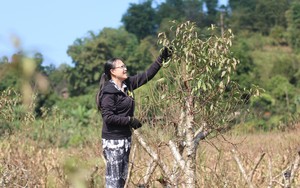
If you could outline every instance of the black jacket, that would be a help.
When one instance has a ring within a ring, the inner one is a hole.
[[[103,121],[102,138],[107,139],[111,139],[113,140],[125,138],[131,136],[131,131],[129,125],[130,118],[134,115],[135,102],[133,96],[128,95],[129,93],[133,93],[133,90],[141,86],[146,83],[154,77],[159,70],[161,66],[162,61],[160,57],[144,72],[133,76],[129,76],[124,82],[127,86],[127,89],[123,92],[117,89],[112,82],[106,82],[102,90],[101,101],[101,110]]]

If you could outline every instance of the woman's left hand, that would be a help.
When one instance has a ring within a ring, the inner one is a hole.
[[[132,127],[133,129],[137,129],[141,127],[142,125],[140,121],[134,117],[130,117],[130,125],[129,123],[130,127]]]

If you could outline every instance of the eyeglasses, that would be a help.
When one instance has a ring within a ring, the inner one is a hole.
[[[123,69],[127,69],[127,67],[124,63],[124,65],[118,67],[114,67],[114,69],[119,68]]]

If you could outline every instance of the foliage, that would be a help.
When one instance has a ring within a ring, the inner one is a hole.
[[[65,147],[76,146],[88,143],[93,139],[92,135],[100,135],[99,130],[101,124],[100,121],[101,119],[99,114],[94,107],[94,101],[91,100],[91,96],[85,96],[75,99],[69,100],[69,103],[61,101],[60,109],[57,107],[49,108],[43,107],[39,109],[41,113],[38,119],[33,109],[35,108],[34,102],[28,107],[22,103],[22,97],[19,92],[12,89],[4,90],[0,97],[0,108],[1,106],[0,121],[1,124],[0,131],[1,136],[14,134],[25,129],[28,131],[28,137],[39,142],[41,146],[47,145],[51,145],[59,147]]]
[[[288,44],[288,36],[287,32],[285,28],[281,26],[274,26],[270,31],[270,37],[274,39],[274,45],[283,45],[283,46]]]
[[[7,89],[10,87],[15,87],[20,89],[22,84],[23,68],[21,62],[20,62],[22,58],[22,54],[14,54],[10,63],[8,59],[2,59],[4,60],[0,62],[0,80],[1,78],[0,91],[2,91]]]
[[[51,100],[47,100],[51,94],[50,95],[49,88],[49,82],[45,71],[47,70],[41,64],[43,60],[43,56],[39,53],[35,53],[34,58],[27,57],[26,54],[20,53],[13,55],[12,62],[5,62],[1,64],[0,69],[2,73],[3,70],[2,78],[4,82],[0,83],[0,87],[3,91],[9,88],[14,88],[18,92],[22,94],[21,98],[24,105],[31,106],[34,100],[38,101],[35,105],[35,112],[39,113],[38,109],[41,105],[46,104],[52,105]],[[33,99],[32,95],[35,95],[35,99]]]
[[[23,126],[30,125],[35,119],[34,115],[31,110],[26,107],[27,106],[22,105],[22,96],[17,92],[12,89],[9,88],[9,89],[2,91],[0,97],[0,107],[1,111],[0,116],[0,137],[7,135],[13,134],[15,131],[23,129]],[[33,104],[29,106],[32,110],[34,104]]]
[[[99,128],[99,114],[94,111],[88,111],[83,107],[79,107],[69,112],[70,115],[65,114],[65,112],[57,108],[47,109],[42,109],[43,113],[42,118],[36,120],[33,125],[32,132],[28,135],[31,139],[39,142],[41,146],[46,146],[51,145],[57,147],[76,147],[85,145],[90,143],[94,141],[95,136],[100,135]]]
[[[204,0],[205,5],[207,10],[206,17],[205,22],[206,20],[206,26],[208,26],[212,24],[216,24],[217,17],[218,13],[217,8],[218,4],[218,0]]]
[[[289,7],[289,3],[285,0],[281,0],[277,1],[269,0],[262,1],[256,0],[241,1],[237,0],[229,0],[229,5],[232,12],[231,17],[232,15],[231,27],[235,30],[241,31],[246,30],[254,32],[258,32],[265,35],[269,35],[271,27],[277,26],[286,27],[285,13]]]
[[[149,64],[155,60],[158,56],[156,45],[152,45],[155,44],[154,39],[153,37],[147,37],[142,40],[141,41],[137,47],[126,61],[127,62],[125,62],[129,70],[127,71],[132,75],[145,70]]]
[[[70,89],[71,95],[78,95],[87,93],[86,88],[89,86],[98,82],[100,78],[103,67],[104,62],[111,57],[112,52],[109,50],[108,46],[92,33],[90,33],[90,37],[87,37],[83,39],[77,39],[73,45],[69,46],[67,53],[71,57],[74,64],[74,68],[70,71],[69,76],[69,81],[71,86]]]
[[[155,32],[156,27],[157,29],[157,25],[155,25],[155,18],[154,20],[155,14],[155,10],[152,8],[151,3],[152,5],[152,0],[147,0],[140,4],[130,4],[130,6],[127,11],[122,17],[122,21],[126,30],[131,33],[135,34],[138,39],[140,40],[146,37],[146,36],[153,35]]]
[[[242,41],[238,41],[237,44],[232,47],[233,54],[240,62],[239,66],[237,66],[236,72],[237,73],[232,76],[232,80],[236,81],[240,86],[242,88],[250,88],[252,84],[257,84],[254,76],[254,72],[256,68],[252,57],[251,56],[250,52],[250,48],[246,41],[240,40]]]
[[[230,28],[232,28],[235,33],[239,32],[239,29],[248,30],[252,30],[253,26],[255,22],[253,15],[254,14],[253,11],[255,10],[256,0],[252,0],[246,1],[241,2],[240,0],[229,0],[228,2],[231,9],[231,19],[230,24],[231,24]]]
[[[79,126],[88,127],[91,121],[91,119],[90,118],[95,116],[97,112],[96,111],[95,96],[93,92],[92,94],[82,95],[77,97],[73,97],[66,99],[61,99],[57,101],[55,105],[61,112],[65,117],[72,118],[73,122],[73,124],[75,124]]]
[[[106,44],[108,48],[111,53],[111,57],[108,58],[116,57],[123,58],[121,59],[127,60],[137,47],[139,43],[137,38],[134,34],[130,33],[122,27],[118,29],[108,28],[104,28],[98,35],[99,40],[105,44]]]
[[[300,42],[298,36],[299,36],[300,20],[300,12],[299,14],[300,8],[300,4],[298,1],[294,1],[289,8],[289,9],[286,14],[288,25],[288,32],[289,42],[292,47],[296,49],[299,49],[300,45]]]
[[[240,97],[249,91],[240,91],[238,84],[231,79],[235,72],[236,68],[240,62],[232,56],[230,48],[232,44],[233,35],[230,30],[224,37],[215,36],[215,29],[211,27],[211,36],[205,40],[199,39],[200,34],[197,33],[195,25],[188,22],[178,26],[172,31],[176,33],[175,38],[169,41],[165,35],[160,35],[160,41],[163,45],[175,47],[175,53],[170,63],[171,73],[165,74],[165,79],[172,81],[164,87],[174,84],[177,90],[176,94],[170,91],[163,93],[169,95],[165,101],[169,107],[172,102],[169,98],[175,99],[180,102],[181,109],[189,110],[184,107],[188,100],[191,107],[190,111],[185,112],[188,114],[193,114],[198,118],[195,126],[203,127],[203,123],[209,125],[209,129],[217,130],[222,129],[227,129],[230,114],[241,110],[242,105],[245,101]]]
[[[167,0],[159,5],[157,11],[156,15],[157,14],[156,18],[158,23],[160,23],[160,26],[164,26],[164,22],[163,21],[164,19],[171,20],[179,20],[177,21],[183,20],[183,19],[185,15],[185,9],[184,2],[181,0]],[[197,10],[197,6],[196,5],[193,9],[189,9],[192,10]]]
[[[251,105],[253,108],[254,109],[253,112],[258,114],[258,115],[263,113],[267,113],[271,111],[275,106],[275,99],[270,95],[266,93],[264,93],[258,98],[253,98],[251,101]]]
[[[267,0],[263,1],[255,0],[242,1],[238,0],[229,0],[229,5],[231,9],[231,16],[232,22],[231,20],[232,27],[234,32],[239,32],[242,30],[247,30],[253,32],[258,32],[265,35],[269,35],[271,27],[277,26],[286,27],[286,23],[285,14],[289,7],[289,3],[285,0],[274,1],[272,0]]]
[[[156,13],[156,19],[158,24],[160,28],[159,31],[161,32],[165,32],[168,30],[169,26],[168,21],[176,20],[177,22],[184,21],[190,20],[188,21],[194,22],[199,26],[209,26],[212,22],[212,20],[206,21],[208,20],[204,12],[203,7],[203,1],[201,0],[189,0],[185,1],[181,0],[165,0],[167,1],[161,3],[157,8]],[[217,7],[208,6],[210,7],[210,11],[211,10]],[[209,0],[207,3],[210,4]],[[162,29],[162,28],[166,28],[167,29]]]
[[[272,95],[273,96],[277,99],[281,101],[286,99],[287,95],[289,95],[292,99],[295,92],[295,91],[292,90],[294,89],[293,87],[285,77],[279,75],[272,77],[267,83],[267,88],[266,88]]]
[[[277,0],[275,4],[273,0],[266,0],[264,1],[256,1],[256,5],[254,15],[255,13],[255,22],[256,20],[255,26],[257,30],[261,31],[262,34],[269,34],[272,27],[277,26],[286,27],[286,22],[285,13],[289,7],[289,3],[285,0]]]
[[[68,78],[67,73],[71,71],[72,67],[70,65],[66,64],[60,64],[57,68],[53,65],[52,65],[45,67],[45,71],[48,78],[49,79],[51,88],[55,94],[60,95],[61,95],[64,90],[68,88]]]

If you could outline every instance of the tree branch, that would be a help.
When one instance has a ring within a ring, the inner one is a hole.
[[[295,163],[293,163],[287,167],[280,173],[276,176],[274,178],[270,177],[270,185],[272,185],[272,182],[276,182],[276,183],[281,185],[283,187],[290,187],[295,177],[295,175],[299,167],[300,161],[300,150],[296,153],[298,154],[294,162]],[[282,177],[283,175],[283,180],[284,184],[280,183],[276,180],[277,178]]]
[[[135,156],[136,151],[135,153],[136,149],[136,143],[133,147],[133,150],[131,158],[131,162],[129,167],[127,176],[126,181],[124,187],[125,188],[127,188],[129,183],[129,181],[131,177],[131,172],[133,167],[133,163]]]
[[[169,148],[170,148],[173,155],[176,161],[179,165],[182,170],[184,170],[185,166],[185,162],[182,157],[181,154],[180,154],[178,149],[175,144],[171,139],[169,142]]]
[[[195,135],[193,141],[194,139],[194,142],[195,150],[198,146],[200,141],[207,137],[209,135],[210,131],[200,131],[202,132],[198,131],[200,132],[197,131]],[[200,127],[199,131],[201,129]]]
[[[268,162],[269,166],[268,164],[269,168],[269,173],[270,181],[268,187],[271,188],[273,184],[273,183],[272,179],[273,181],[272,174],[272,163],[271,158],[269,158]]]
[[[179,138],[179,143],[178,141],[179,147],[179,153],[182,154],[185,148],[185,144],[184,137],[186,133],[184,123],[184,119],[186,116],[186,114],[183,108],[181,108],[181,111],[179,120],[177,128],[177,138]]]
[[[250,188],[254,188],[254,187],[252,183],[248,177],[242,164],[235,150],[233,148],[231,151],[236,162],[237,163],[240,170],[243,176]]]
[[[262,154],[258,160],[257,160],[256,164],[251,172],[249,176],[251,178],[249,178],[251,182],[253,179],[253,177],[256,170],[258,166],[262,160],[266,153],[262,153]]]
[[[150,162],[146,172],[146,175],[144,177],[144,185],[147,185],[149,183],[151,176],[156,168],[157,166],[157,162],[155,162],[152,158],[152,161]]]
[[[170,171],[166,165],[163,161],[159,159],[158,154],[151,149],[147,143],[146,143],[141,135],[138,130],[134,130],[133,132],[136,136],[138,141],[147,153],[150,155],[153,160],[153,161],[157,162],[157,163],[160,167],[163,172],[167,177],[171,177],[171,175]],[[170,181],[173,182],[173,180]]]
[[[283,172],[284,180],[284,187],[286,188],[290,188],[295,176],[295,174],[299,166],[300,156],[300,151],[297,152],[298,154],[294,162],[294,163],[291,164],[289,168],[291,170],[287,170]]]
[[[290,176],[291,182],[292,182],[299,167],[300,159],[300,150],[296,153],[298,154],[294,162],[293,167],[291,171],[291,178]]]

